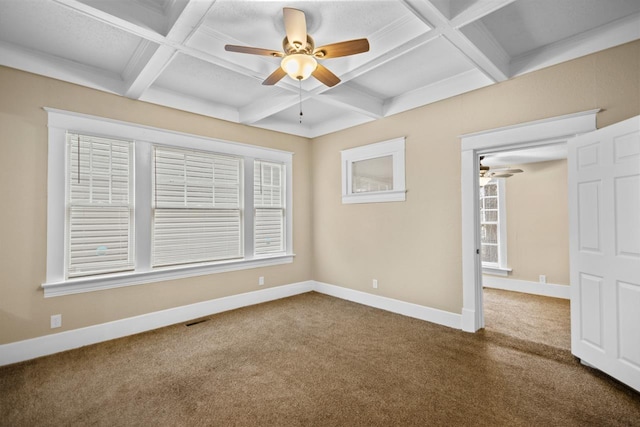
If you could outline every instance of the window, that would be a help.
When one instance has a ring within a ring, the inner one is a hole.
[[[405,181],[405,141],[404,137],[342,151],[342,203],[362,203],[404,201],[406,196]]]
[[[153,222],[153,267],[161,266],[241,258],[243,254],[241,236],[241,158],[201,152],[154,147]]]
[[[205,274],[293,262],[291,203],[292,153],[261,147],[218,140],[47,108],[49,118],[48,201],[47,232],[47,279],[42,286],[46,297],[153,282]]]
[[[134,268],[132,247],[133,227],[132,181],[131,177],[132,142],[67,133],[68,168],[67,181],[67,258],[67,276],[72,277],[131,270]]]
[[[254,245],[256,255],[264,255],[282,252],[284,248],[284,221],[285,213],[283,184],[284,170],[283,165],[257,160],[254,164],[254,187],[255,229],[254,234],[255,238]]]
[[[484,272],[494,274],[506,275],[509,270],[506,266],[507,264],[506,249],[506,213],[504,195],[504,188],[505,184],[504,179],[495,179],[481,187],[479,192],[481,248],[481,258]]]

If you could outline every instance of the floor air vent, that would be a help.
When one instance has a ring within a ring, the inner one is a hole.
[[[205,319],[201,319],[193,321],[189,323],[186,323],[185,326],[189,327],[195,325],[205,322],[209,320],[211,320],[207,318]]]

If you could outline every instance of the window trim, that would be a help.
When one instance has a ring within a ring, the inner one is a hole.
[[[48,116],[47,247],[46,282],[41,285],[45,297],[64,295],[223,272],[281,264],[292,263],[294,258],[292,231],[293,225],[292,196],[292,152],[227,141],[127,122],[45,107]],[[66,131],[134,141],[134,171],[142,165],[150,170],[153,145],[209,151],[243,157],[244,167],[244,186],[243,215],[248,218],[243,224],[253,224],[253,215],[249,207],[253,207],[253,160],[259,159],[285,164],[286,209],[285,214],[285,252],[270,256],[253,257],[253,226],[244,227],[245,258],[241,260],[230,260],[176,267],[151,268],[151,202],[152,174],[136,173],[134,177],[135,271],[69,279],[65,278],[65,248],[66,154]]]
[[[341,151],[342,171],[342,204],[387,202],[402,201],[406,201],[405,165],[405,136],[393,139],[344,150]],[[354,193],[352,190],[352,179],[353,163],[360,161],[388,156],[391,155],[393,160],[393,189],[384,191]]]

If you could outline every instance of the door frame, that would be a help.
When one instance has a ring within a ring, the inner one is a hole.
[[[479,158],[482,154],[501,152],[567,142],[571,138],[597,129],[596,124],[596,116],[600,108],[586,111],[508,126],[469,134],[461,135],[461,183],[462,205],[462,274],[463,286],[462,331],[475,332],[484,327],[484,312],[482,298],[482,268],[480,252],[479,183]]]

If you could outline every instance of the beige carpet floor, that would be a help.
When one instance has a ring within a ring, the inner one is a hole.
[[[204,322],[189,326],[182,324],[0,368],[0,423],[4,426],[143,426],[210,426],[249,425],[264,426],[315,425],[342,426],[398,425],[575,426],[640,425],[640,395],[603,375],[580,365],[567,351],[488,330],[471,334],[314,293],[307,294],[216,315]]]
[[[570,305],[569,300],[487,288],[483,289],[485,316],[485,330],[505,334],[511,337],[548,345],[570,351],[571,345],[570,320]]]

